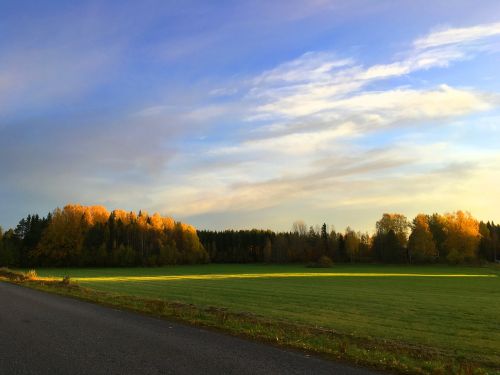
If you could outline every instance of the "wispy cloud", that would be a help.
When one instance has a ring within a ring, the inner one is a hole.
[[[442,28],[416,40],[414,43],[415,48],[419,50],[439,47],[447,45],[462,45],[477,42],[484,43],[484,40],[494,36],[500,35],[500,23],[489,23],[491,24],[486,24],[469,27],[455,28],[452,27]]]
[[[322,52],[315,53],[309,52],[295,60],[281,65],[260,75],[253,81],[254,85],[249,93],[259,104],[256,113],[249,119],[267,119],[277,117],[296,118],[302,116],[308,116],[339,108],[338,101],[353,95],[360,90],[376,82],[410,74],[417,71],[440,67],[445,67],[454,62],[472,57],[500,41],[489,38],[500,33],[500,24],[491,24],[474,27],[449,29],[433,33],[415,41],[411,49],[400,53],[401,58],[393,62],[366,67],[349,58],[339,58],[335,54]]]

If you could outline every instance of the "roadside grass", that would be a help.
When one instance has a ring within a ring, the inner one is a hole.
[[[175,318],[185,322],[221,329],[231,333],[326,355],[335,359],[383,370],[414,374],[500,374],[500,336],[498,320],[500,311],[500,271],[496,268],[432,266],[423,267],[370,265],[364,266],[337,265],[333,268],[312,270],[299,265],[205,265],[155,268],[73,269],[38,269],[38,281],[18,281],[36,288],[164,317]],[[65,286],[60,281],[51,281],[51,277],[59,279],[68,275],[75,282]]]

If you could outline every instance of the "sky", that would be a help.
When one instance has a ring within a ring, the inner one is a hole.
[[[457,0],[409,1],[402,0],[170,1],[74,1],[0,0],[0,226],[8,229],[29,213],[45,214],[70,202],[169,215],[203,229],[250,228],[290,230],[293,221],[304,220],[309,226],[325,222],[340,231],[348,226],[370,232],[384,212],[404,213],[410,219],[419,213],[470,211],[477,219],[500,221],[500,2],[496,0],[461,1]]]

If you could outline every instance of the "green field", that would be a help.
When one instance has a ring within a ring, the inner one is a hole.
[[[186,302],[201,306],[225,307],[234,312],[248,312],[278,320],[328,328],[362,337],[374,337],[445,350],[459,357],[474,360],[494,368],[500,368],[500,270],[492,268],[440,266],[363,266],[337,265],[329,269],[317,269],[296,265],[204,265],[155,268],[75,269],[37,269],[39,276],[69,276],[83,286],[114,293]]]

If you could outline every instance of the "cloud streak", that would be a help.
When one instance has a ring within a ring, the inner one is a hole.
[[[488,38],[500,35],[500,22],[495,23],[485,24],[470,27],[454,28],[450,27],[435,31],[419,39],[415,40],[414,44],[415,48],[419,50],[439,47],[447,45],[462,45],[477,42],[481,42]]]
[[[376,82],[399,77],[423,70],[446,67],[454,62],[473,57],[499,42],[498,40],[490,40],[492,36],[500,35],[500,24],[496,23],[466,28],[451,28],[430,34],[415,41],[412,49],[401,54],[403,58],[397,61],[365,67],[348,58],[337,58],[334,54],[322,52],[315,53],[309,52],[294,60],[262,74],[253,80],[254,87],[250,89],[250,97],[261,103],[257,108],[257,113],[250,119],[294,118],[313,115],[339,107],[337,102]]]

